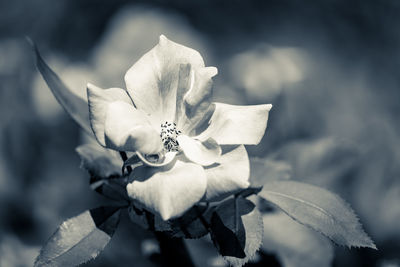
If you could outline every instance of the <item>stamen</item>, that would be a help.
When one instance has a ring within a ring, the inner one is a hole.
[[[161,131],[160,136],[163,143],[164,147],[167,152],[175,152],[179,151],[179,144],[176,139],[181,132],[176,129],[176,123],[169,123],[167,120],[166,122],[161,124]]]

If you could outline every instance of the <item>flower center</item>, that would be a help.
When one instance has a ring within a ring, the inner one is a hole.
[[[181,133],[181,131],[177,130],[176,125],[176,123],[171,123],[166,121],[166,122],[161,124],[161,131],[160,136],[162,140],[164,147],[167,152],[175,152],[179,151],[179,144],[176,139]]]

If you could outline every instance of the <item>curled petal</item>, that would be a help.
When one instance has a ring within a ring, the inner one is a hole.
[[[266,130],[269,112],[272,107],[272,104],[256,105],[242,106],[219,103],[215,103],[215,110],[211,118],[208,126],[197,138],[200,140],[205,140],[211,137],[216,140],[217,143],[221,145],[240,144],[255,145],[259,143]]]
[[[105,141],[106,147],[122,151],[137,151],[146,154],[158,154],[162,149],[161,139],[158,132],[154,129],[150,123],[147,115],[143,112],[136,109],[131,105],[121,101],[117,101],[109,104],[108,105],[104,127],[105,135]]]
[[[89,111],[90,123],[93,131],[98,142],[103,146],[105,146],[105,123],[108,107],[109,104],[116,101],[121,101],[132,105],[132,102],[129,96],[125,90],[118,88],[103,89],[96,86],[92,84],[88,83],[87,86],[87,94],[89,106]]]
[[[250,166],[248,156],[244,145],[238,146],[225,146],[224,150],[219,162],[220,164],[216,166],[212,166],[205,168],[207,179],[207,184],[206,199],[211,202],[217,198],[222,198],[229,194],[238,190],[247,188],[249,186]]]
[[[219,162],[221,154],[221,147],[211,138],[208,139],[202,142],[194,139],[185,135],[179,135],[177,139],[179,146],[183,151],[186,157],[193,162],[201,165],[206,166]]]
[[[161,35],[158,44],[151,50],[139,59],[126,73],[125,78],[127,89],[137,108],[142,110],[157,117],[162,121],[174,121],[176,112],[178,93],[178,87],[184,86],[183,91],[187,91],[190,84],[190,79],[187,79],[190,72],[190,67],[194,70],[204,67],[204,62],[200,54],[196,51],[192,49],[168,40],[165,36]]]
[[[182,112],[178,109],[176,114],[177,118],[176,120],[179,128],[184,132],[190,135],[194,134],[193,130],[199,125],[206,120],[210,118],[208,115],[212,114],[208,114],[210,110],[211,106],[212,88],[212,79],[218,72],[217,68],[213,67],[206,67],[191,71],[192,76],[191,83],[189,89],[184,96],[184,101],[181,103],[182,107]]]
[[[205,192],[207,183],[206,176],[203,168],[198,164],[184,162],[177,160],[173,167],[167,170],[164,168],[153,168],[145,166],[137,168],[132,174],[136,180],[127,185],[127,192],[130,197],[137,200],[143,204],[147,209],[160,215],[163,220],[167,220],[181,215],[190,208],[202,198]]]
[[[212,83],[211,78],[215,76],[218,72],[217,68],[213,67],[206,67],[200,69],[193,74],[195,78],[193,81],[194,85],[190,87],[190,90],[186,94],[184,98],[186,107],[189,109],[199,105],[205,98],[209,98],[211,93]],[[188,111],[188,115],[193,115],[193,111]]]

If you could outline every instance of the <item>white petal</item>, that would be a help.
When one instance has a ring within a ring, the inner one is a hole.
[[[139,59],[127,72],[125,76],[125,80],[128,91],[138,109],[144,110],[147,114],[151,114],[160,118],[160,121],[174,121],[176,112],[176,106],[178,86],[188,87],[183,90],[187,91],[190,84],[186,74],[182,75],[181,79],[185,78],[186,82],[181,81],[181,85],[179,85],[180,76],[179,73],[186,70],[184,66],[181,71],[181,65],[185,65],[190,64],[191,68],[195,70],[204,67],[204,62],[200,54],[196,51],[192,49],[168,40],[165,36],[161,35],[158,44],[151,50]]]
[[[214,140],[210,138],[202,142],[194,139],[185,135],[178,135],[177,139],[179,146],[183,151],[186,157],[193,162],[201,165],[206,166],[216,163],[220,160],[221,152],[221,148]]]
[[[178,160],[172,168],[168,170],[162,168],[140,167],[136,169],[133,175],[136,180],[127,185],[127,192],[130,197],[137,200],[143,204],[147,209],[160,215],[163,220],[167,220],[181,215],[199,201],[203,196],[205,192],[207,182],[204,170],[201,166],[196,164],[183,162]]]
[[[158,132],[154,129],[150,123],[147,115],[143,112],[136,109],[131,105],[121,101],[109,103],[106,115],[105,126],[105,137],[106,147],[122,151],[137,151],[146,154],[156,154],[162,150],[162,146],[161,139]]]
[[[229,149],[223,153],[218,166],[213,166],[205,168],[207,179],[207,183],[206,200],[212,200],[216,198],[223,197],[230,193],[234,192],[238,190],[247,188],[249,185],[249,181],[250,171],[248,155],[244,146],[242,145],[233,147],[229,146]],[[224,147],[225,150],[228,147]]]
[[[206,120],[211,119],[207,114],[210,108],[212,95],[212,79],[219,71],[214,67],[206,67],[191,71],[192,78],[190,88],[184,96],[184,102],[177,102],[177,108],[176,119],[178,128],[192,137],[194,134],[193,130],[195,130],[197,126]]]
[[[103,89],[89,83],[87,85],[87,92],[89,107],[89,112],[90,122],[91,126],[96,138],[101,145],[105,147],[105,141],[104,126],[106,118],[106,114],[108,109],[108,105],[113,102],[117,101],[121,101],[132,105],[132,102],[128,94],[125,90],[118,88]]]
[[[219,103],[215,103],[216,108],[210,120],[208,128],[197,137],[199,140],[205,140],[211,137],[220,145],[229,144],[241,144],[254,145],[258,144],[263,136],[267,126],[268,116],[269,112],[272,107],[272,104],[242,106]]]

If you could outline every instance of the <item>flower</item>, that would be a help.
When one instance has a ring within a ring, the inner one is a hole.
[[[158,214],[165,220],[178,217],[200,200],[212,200],[249,186],[249,160],[243,144],[258,144],[264,134],[271,105],[238,106],[211,102],[212,90],[212,79],[217,73],[216,67],[206,67],[201,56],[197,51],[174,42],[161,35],[158,44],[135,63],[125,74],[126,89],[117,88],[103,89],[88,83],[87,89],[90,123],[97,140],[102,146],[119,151],[135,151],[145,165],[135,168],[131,175],[133,182],[127,185],[127,191],[130,197],[138,201],[148,209]]]

